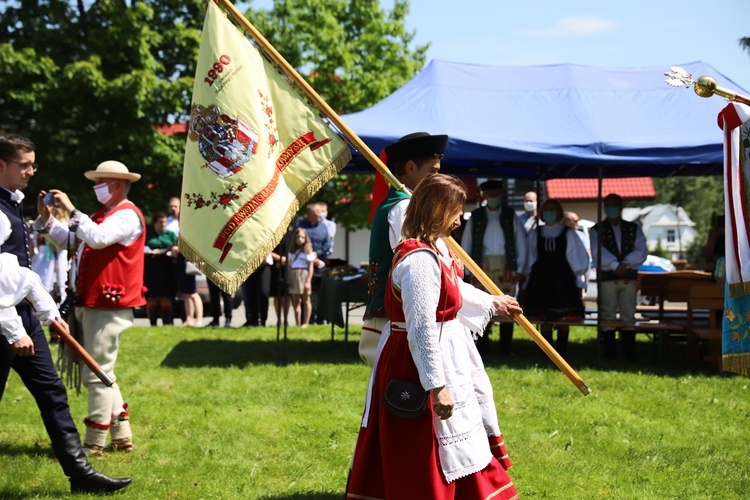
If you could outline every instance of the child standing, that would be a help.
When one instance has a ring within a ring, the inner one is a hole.
[[[313,274],[313,268],[317,255],[312,249],[312,244],[304,228],[298,228],[292,234],[287,261],[289,268],[289,291],[292,298],[295,314],[296,323],[303,328],[308,328],[312,310],[311,291],[311,285]],[[304,311],[301,305],[304,300]]]

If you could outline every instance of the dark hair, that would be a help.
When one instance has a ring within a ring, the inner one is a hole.
[[[544,211],[545,206],[548,206],[555,210],[556,216],[556,222],[560,222],[564,219],[565,213],[561,203],[556,199],[550,199],[545,200],[542,204],[540,208],[541,211]]]
[[[458,212],[463,210],[466,199],[466,186],[459,178],[445,174],[433,174],[428,176],[419,183],[414,191],[407,207],[405,219],[402,228],[402,236],[407,239],[413,238],[433,245],[436,239],[444,233],[449,232],[452,224]]]
[[[623,207],[623,201],[622,197],[614,193],[610,193],[602,200],[605,205],[609,202],[610,205],[615,205],[621,208]]]
[[[151,225],[153,225],[159,220],[163,218],[167,218],[168,217],[166,213],[162,211],[156,211],[152,213],[151,221]]]
[[[15,134],[7,134],[0,137],[0,159],[11,159],[11,157],[15,157],[19,151],[26,152],[31,152],[35,151],[35,145],[29,138]]]
[[[409,161],[413,161],[417,166],[417,168],[421,168],[424,164],[436,157],[435,155],[427,155],[429,156],[417,157],[418,158],[399,159],[392,163],[392,168],[395,175],[399,177],[405,175],[406,171],[406,165]]]

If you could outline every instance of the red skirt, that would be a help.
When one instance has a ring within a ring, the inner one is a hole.
[[[389,379],[393,377],[419,384],[419,376],[410,354],[406,334],[395,334],[390,337],[379,359],[372,394],[368,426],[360,428],[347,490],[347,499],[431,499],[438,500],[461,499],[517,499],[517,492],[504,467],[511,466],[502,438],[489,438],[493,457],[488,465],[480,471],[449,483],[445,480],[439,460],[438,445],[433,426],[432,401],[430,401],[430,410],[417,419],[406,419],[394,416],[386,412],[382,403],[382,395]]]

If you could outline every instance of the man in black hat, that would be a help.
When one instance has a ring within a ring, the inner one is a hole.
[[[489,180],[479,185],[483,197],[486,202],[485,206],[473,210],[464,230],[462,240],[462,247],[500,289],[504,294],[515,296],[522,277],[521,271],[524,267],[526,259],[526,232],[523,224],[512,208],[502,203],[502,188],[503,184],[501,180]],[[500,354],[511,355],[512,338],[514,323],[505,323],[500,325]],[[479,352],[486,353],[489,345],[488,338],[493,324],[490,324],[478,343]]]
[[[381,331],[387,321],[384,306],[384,288],[390,271],[394,248],[401,241],[401,229],[409,199],[409,194],[390,187],[386,198],[377,207],[372,223],[369,256],[369,290],[359,348],[360,356],[368,365],[373,366]],[[384,161],[391,169],[396,177],[411,192],[421,180],[432,174],[438,173],[448,140],[448,135],[431,135],[424,132],[418,132],[404,136],[384,149],[387,157]]]

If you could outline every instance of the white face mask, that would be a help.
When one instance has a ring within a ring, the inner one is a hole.
[[[536,210],[537,206],[537,202],[535,201],[524,201],[524,208],[526,212],[532,212]]]
[[[101,184],[96,184],[93,188],[97,199],[101,204],[105,205],[112,199],[112,195],[109,191],[109,187],[108,183],[99,183]]]

